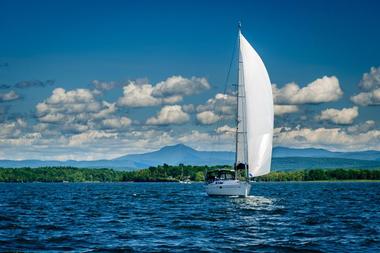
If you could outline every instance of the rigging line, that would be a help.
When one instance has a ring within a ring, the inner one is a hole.
[[[232,54],[230,61],[228,70],[224,85],[225,86],[224,88],[224,92],[222,93],[226,94],[228,85],[229,77],[230,79],[230,74],[232,67],[232,65],[234,61],[234,57],[235,55],[238,42],[239,37],[238,39],[237,37],[235,44],[234,42],[234,46]]]
[[[233,65],[237,49],[239,40],[239,37],[237,37],[237,39],[235,41],[231,56],[227,73],[225,80],[224,85],[223,95],[227,95],[227,91],[230,78],[231,74],[232,65]],[[218,134],[216,134],[216,144],[220,145],[220,135]],[[221,126],[222,122],[221,121],[223,120],[218,120],[216,124],[216,129],[217,129]],[[215,102],[213,106],[213,110],[215,113],[216,103],[216,99]],[[225,101],[222,102],[225,103]],[[220,116],[219,114],[218,116]]]

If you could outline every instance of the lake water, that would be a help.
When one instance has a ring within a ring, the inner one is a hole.
[[[308,250],[312,252],[380,252],[380,183],[254,183],[250,198],[210,198],[204,193],[203,184],[151,183],[102,183],[55,184],[33,183],[31,184],[0,184],[0,251],[18,250],[23,251],[98,251],[193,251],[220,251],[297,252]]]

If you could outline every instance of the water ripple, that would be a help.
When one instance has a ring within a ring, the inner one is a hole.
[[[247,198],[209,198],[204,192],[204,184],[148,183],[77,184],[35,184],[0,184],[0,251],[38,251],[124,252],[132,251],[153,252],[186,252],[203,251],[210,252],[237,251],[246,252],[376,252],[380,252],[380,216],[379,212],[380,200],[380,186],[375,183],[258,183],[253,185],[252,195]]]

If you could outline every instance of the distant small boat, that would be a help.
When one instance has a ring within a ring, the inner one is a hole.
[[[186,179],[184,180],[180,180],[179,183],[184,184],[191,184],[191,180],[190,179]]]
[[[238,66],[238,82],[236,91],[237,103],[236,151],[234,170],[218,169],[206,172],[206,191],[208,195],[213,196],[223,195],[226,196],[239,196],[246,197],[250,192],[251,187],[250,180],[252,178],[270,173],[272,150],[273,128],[274,115],[273,110],[273,97],[270,79],[264,64],[260,57],[254,49],[241,33],[241,27],[239,23],[238,40],[239,55]]]
[[[182,168],[181,175],[179,183],[184,184],[191,184],[191,181],[189,176],[184,177],[183,166]]]

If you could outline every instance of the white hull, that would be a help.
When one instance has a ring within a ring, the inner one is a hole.
[[[250,194],[251,185],[249,182],[236,180],[218,180],[213,182],[206,185],[206,191],[209,196],[235,196],[246,197]]]

